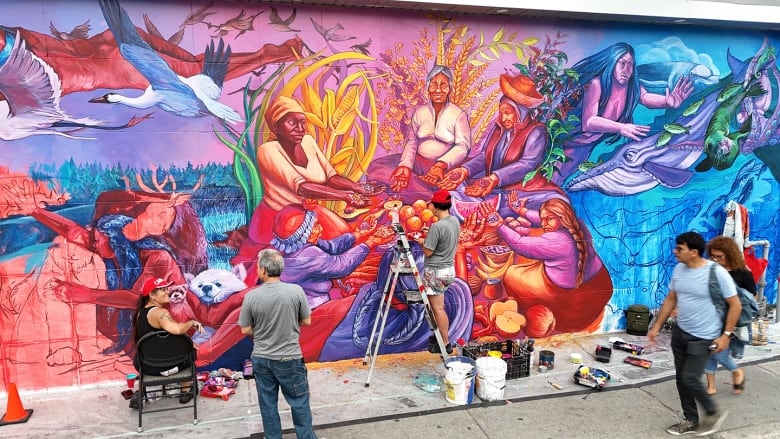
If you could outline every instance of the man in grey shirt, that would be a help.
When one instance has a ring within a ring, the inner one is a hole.
[[[439,329],[448,354],[452,352],[453,348],[449,341],[448,335],[449,327],[449,319],[445,309],[444,291],[455,281],[454,261],[460,230],[460,223],[454,216],[450,215],[449,210],[452,206],[450,193],[445,190],[437,190],[433,195],[430,202],[434,214],[439,220],[432,224],[425,237],[420,237],[415,241],[422,246],[425,257],[423,279],[437,326]],[[439,353],[440,349],[434,337],[429,344],[429,351],[433,353]]]
[[[300,286],[280,281],[284,263],[282,255],[277,250],[265,249],[258,254],[258,275],[263,284],[250,291],[244,298],[239,318],[239,325],[243,334],[253,337],[252,360],[260,409],[265,437],[269,439],[282,439],[281,422],[277,407],[279,388],[290,406],[297,439],[316,439],[309,402],[309,388],[307,374],[299,341],[301,325],[310,325],[311,313],[303,290]]]
[[[711,434],[719,429],[727,414],[725,410],[719,409],[711,396],[707,394],[702,379],[704,368],[712,353],[727,349],[742,306],[736,294],[736,288],[728,272],[721,266],[703,258],[705,247],[704,238],[696,232],[687,232],[677,236],[674,252],[678,262],[673,271],[668,294],[652,328],[648,331],[647,338],[654,344],[662,325],[674,309],[678,309],[677,322],[672,333],[671,345],[675,362],[676,382],[684,419],[666,430],[671,435],[695,434],[700,437]],[[721,295],[728,306],[728,311],[724,321],[717,311],[710,294],[710,275],[715,276]],[[705,415],[700,421],[697,403],[704,409]]]

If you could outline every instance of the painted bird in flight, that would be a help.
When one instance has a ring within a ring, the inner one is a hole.
[[[64,32],[57,29],[51,20],[49,28],[51,35],[60,40],[68,40],[70,41],[80,39],[84,39],[88,38],[89,30],[90,32],[91,27],[89,23],[90,19],[79,25],[73,27],[70,32]]]
[[[178,46],[183,39],[184,33],[186,29],[184,25],[181,25],[176,32],[166,39],[154,24],[146,13],[144,13],[143,17],[145,24],[146,29],[148,33],[164,40],[166,40],[170,43]]]
[[[195,117],[211,115],[232,123],[241,121],[239,114],[230,107],[217,101],[221,93],[224,80],[227,72],[231,50],[221,38],[216,48],[213,40],[207,45],[204,56],[204,66],[201,73],[188,77],[178,76],[155,50],[141,38],[125,10],[119,4],[117,0],[99,0],[100,7],[123,57],[145,77],[150,84],[140,97],[130,97],[115,93],[109,93],[101,97],[89,100],[94,103],[117,103],[136,108],[150,108],[156,106],[175,115],[186,117]]]
[[[239,31],[233,39],[236,39],[247,31],[254,30],[253,26],[253,22],[256,17],[262,13],[262,11],[255,14],[249,15],[247,17],[245,10],[241,10],[241,12],[235,17],[219,25],[216,25],[204,22],[208,27],[217,29],[217,33],[211,38],[217,38],[222,37],[233,31]]]
[[[74,131],[86,128],[109,130],[115,130],[132,127],[151,116],[134,117],[124,125],[110,127],[101,121],[86,117],[82,118],[74,118],[60,108],[61,96],[61,84],[59,76],[48,64],[27,49],[25,42],[17,30],[16,34],[6,33],[5,40],[6,45],[0,54],[0,91],[6,99],[2,106],[7,106],[7,114],[0,116],[0,139],[8,141],[24,138],[35,135],[56,135],[73,139],[88,139],[70,134]]]
[[[297,29],[294,29],[290,27],[295,18],[297,13],[294,7],[291,14],[287,19],[282,20],[278,13],[278,10],[273,6],[271,6],[271,13],[269,17],[269,23],[277,30],[281,32],[301,32]]]
[[[310,19],[316,31],[327,41],[332,41],[337,42],[355,39],[358,37],[352,36],[348,36],[338,33],[340,31],[345,29],[340,23],[336,23],[336,25],[330,28],[326,28],[318,23],[312,18]]]

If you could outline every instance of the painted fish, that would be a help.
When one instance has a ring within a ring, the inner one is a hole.
[[[738,88],[743,90],[732,94],[728,99],[720,103],[713,113],[706,131],[703,147],[706,158],[696,166],[695,170],[700,173],[713,168],[720,170],[728,169],[734,162],[739,153],[739,141],[750,133],[752,126],[752,115],[743,123],[739,130],[731,133],[730,124],[731,119],[742,103],[745,98],[762,96],[766,92],[760,84],[755,83],[746,90],[738,83]]]
[[[675,135],[680,134],[684,134],[689,133],[689,128],[691,127],[686,127],[677,123],[668,123],[664,125],[664,130],[669,133]]]
[[[578,164],[578,169],[582,172],[586,172],[591,169],[603,163],[603,160],[600,160],[596,163],[587,160],[579,165]]]
[[[742,84],[736,83],[732,83],[725,87],[717,97],[717,102],[721,103],[732,97],[739,92],[744,89]]]
[[[691,104],[683,111],[682,115],[685,116],[689,116],[695,114],[699,109],[704,102],[704,98],[701,98],[701,99]]]
[[[669,143],[669,142],[672,138],[673,135],[669,132],[667,131],[663,131],[659,136],[655,145],[656,147],[660,147],[664,146]]]

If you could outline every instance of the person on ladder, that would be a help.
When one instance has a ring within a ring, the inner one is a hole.
[[[436,190],[428,204],[438,220],[432,224],[424,237],[419,237],[415,240],[423,248],[424,259],[423,283],[431,305],[436,325],[439,329],[443,344],[446,348],[447,354],[452,353],[453,347],[449,342],[449,319],[445,309],[444,293],[455,280],[454,260],[460,232],[460,224],[457,218],[451,215],[449,211],[452,205],[450,192],[444,190]],[[430,339],[428,350],[432,353],[442,353],[434,334]]]

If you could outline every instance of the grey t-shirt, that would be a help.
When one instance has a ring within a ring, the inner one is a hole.
[[[454,261],[460,229],[460,224],[457,218],[452,215],[450,215],[432,224],[429,229],[428,233],[424,242],[424,247],[433,251],[432,256],[426,256],[424,260],[425,267],[437,269],[450,267],[454,265]]]
[[[282,282],[273,282],[263,284],[247,293],[243,301],[238,322],[240,326],[253,326],[253,346],[252,356],[276,360],[292,357],[297,358],[302,358],[302,353],[299,342],[300,332],[300,321],[310,316],[311,312],[303,290],[300,286],[294,284]]]
[[[672,278],[669,284],[669,289],[675,291],[677,298],[678,315],[677,323],[682,330],[689,334],[702,339],[714,339],[721,335],[723,324],[723,320],[716,309],[709,291],[709,279],[711,267],[715,264],[715,273],[721,289],[721,293],[724,298],[733,297],[736,293],[736,287],[731,277],[723,267],[710,261],[702,267],[696,268],[690,268],[682,263],[678,263],[673,270]]]

